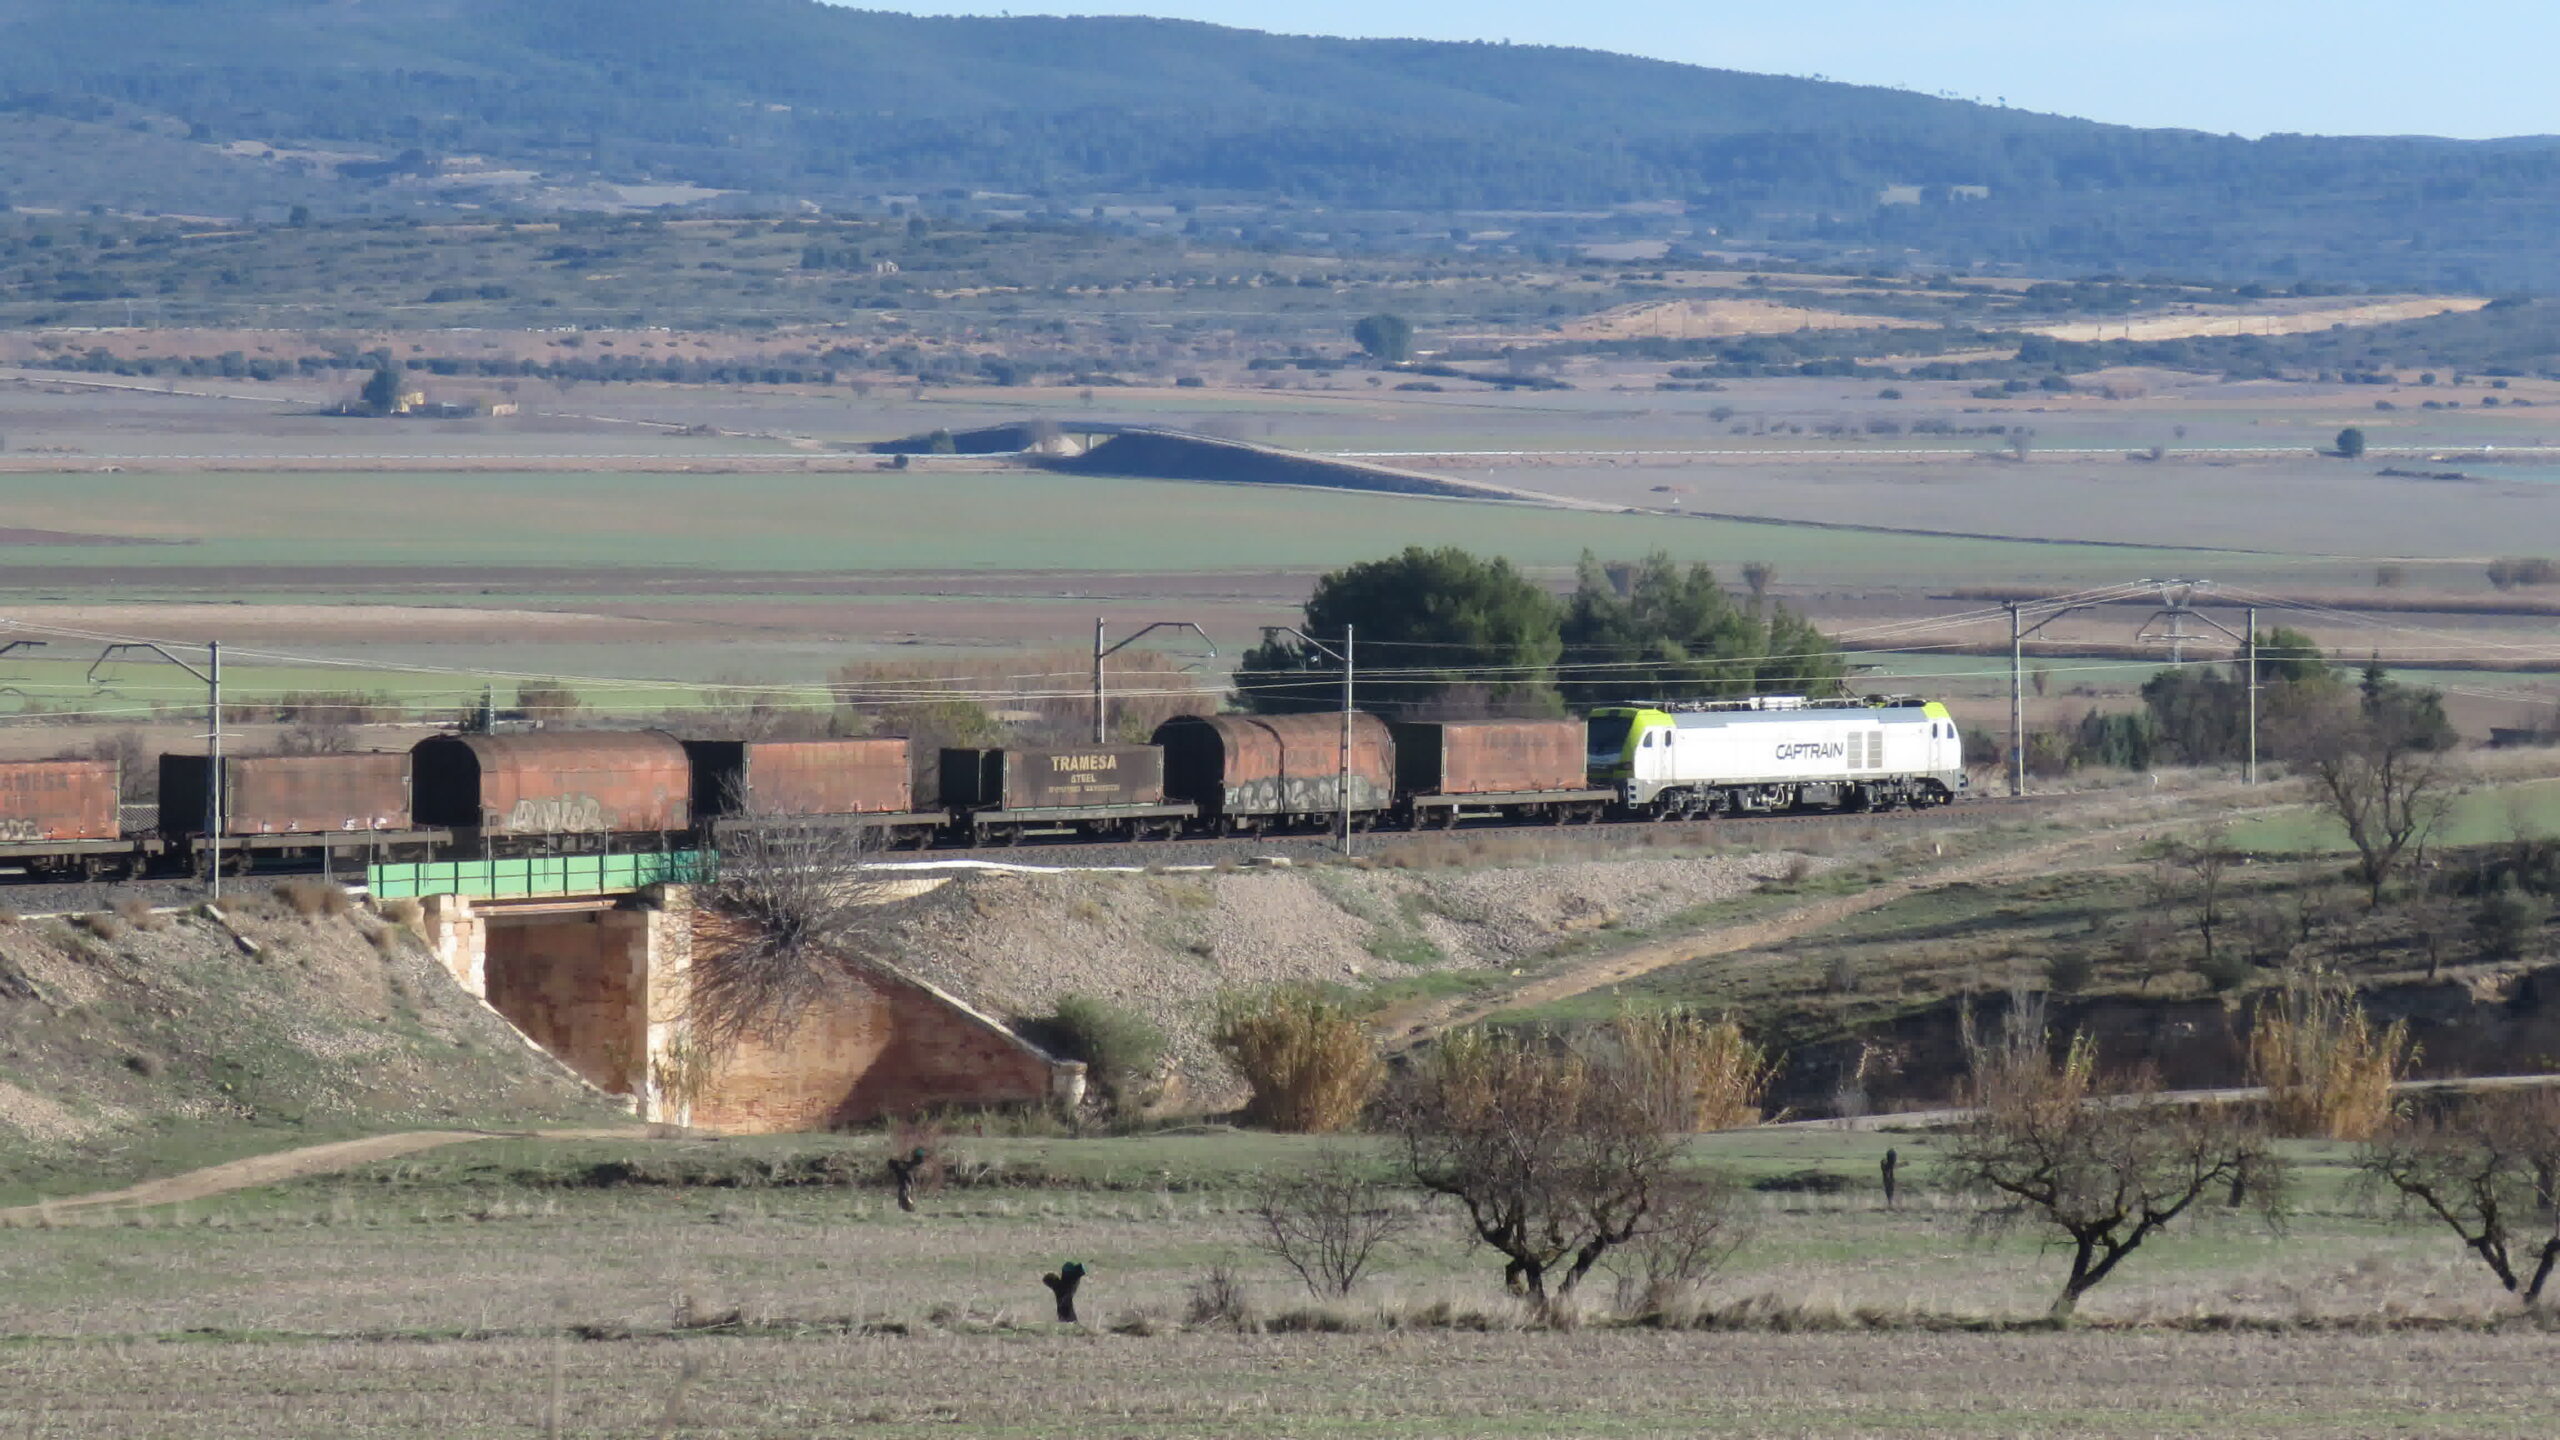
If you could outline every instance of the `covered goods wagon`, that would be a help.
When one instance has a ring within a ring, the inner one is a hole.
[[[1612,790],[1593,788],[1588,779],[1586,728],[1579,718],[1536,720],[1460,720],[1399,722],[1392,725],[1397,782],[1408,819],[1419,826],[1434,817],[1451,824],[1464,813],[1555,820],[1598,820],[1614,797]]]
[[[121,835],[119,807],[120,765],[112,759],[68,759],[0,762],[0,844],[19,845],[69,841],[117,841]]]
[[[1276,828],[1298,823],[1319,824],[1337,813],[1341,803],[1343,720],[1339,714],[1178,716],[1159,727],[1153,738],[1164,753],[1167,798],[1196,805],[1201,819],[1220,830]],[[1389,809],[1394,803],[1394,743],[1384,721],[1358,712],[1352,718],[1347,800],[1356,822]]]
[[[419,824],[477,830],[483,837],[527,837],[677,832],[691,828],[691,770],[683,744],[661,731],[435,736],[413,748],[413,811]]]
[[[325,755],[248,755],[223,757],[225,836],[408,830],[410,826],[410,755],[404,752]],[[212,762],[203,755],[165,754],[160,757],[159,828],[164,837],[207,833]]]

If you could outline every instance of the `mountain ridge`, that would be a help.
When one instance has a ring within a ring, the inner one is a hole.
[[[2125,127],[1880,87],[1722,70],[1560,46],[1295,36],[1144,17],[925,17],[791,0],[25,0],[0,0],[0,113],[28,134],[0,144],[0,190],[22,205],[127,207],[154,187],[133,173],[82,180],[33,157],[46,126],[104,125],[193,143],[248,211],[304,203],[314,176],[327,183],[319,203],[365,214],[416,206],[509,204],[507,195],[448,183],[453,156],[570,183],[681,184],[840,211],[905,193],[964,207],[982,190],[1076,208],[1106,196],[1398,212],[1559,211],[1649,202],[1677,208],[1699,241],[2085,269],[2162,268],[2480,289],[2550,285],[2549,262],[2507,253],[2545,238],[2560,205],[2560,141],[2228,135]],[[255,174],[217,159],[232,141],[285,148],[358,147],[381,162],[356,173],[285,161]]]

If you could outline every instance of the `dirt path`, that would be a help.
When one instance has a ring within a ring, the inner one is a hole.
[[[1945,886],[2011,879],[2048,870],[2065,856],[2121,840],[2129,833],[2178,823],[2172,815],[2153,813],[2064,838],[1879,884],[1854,894],[1823,899],[1754,920],[1651,942],[1583,960],[1557,972],[1538,976],[1494,995],[1475,994],[1418,1001],[1386,1011],[1376,1022],[1391,1051],[1413,1048],[1447,1030],[1475,1023],[1505,1010],[1553,1003],[1688,961],[1767,947],[1803,936],[1915,894]]]
[[[651,1128],[629,1127],[512,1132],[502,1131],[448,1130],[406,1132],[315,1145],[227,1162],[117,1190],[63,1198],[0,1210],[0,1223],[123,1206],[154,1206],[208,1198],[220,1194],[350,1169],[364,1164],[460,1143],[501,1138],[558,1140],[649,1138]]]

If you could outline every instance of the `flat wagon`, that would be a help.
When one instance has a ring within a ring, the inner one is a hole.
[[[1098,745],[1064,749],[946,749],[941,752],[939,782],[941,803],[950,813],[952,826],[964,840],[1015,843],[1030,834],[1080,834],[1099,838],[1140,839],[1175,836],[1194,817],[1195,807],[1166,798],[1164,752],[1152,745]]]

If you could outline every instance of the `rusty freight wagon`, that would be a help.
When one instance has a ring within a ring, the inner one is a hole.
[[[1399,722],[1391,725],[1401,816],[1413,829],[1436,823],[1449,828],[1463,818],[1482,816],[1559,824],[1600,819],[1616,795],[1609,789],[1594,789],[1588,784],[1586,724],[1578,718],[1547,720],[1483,720]]]
[[[691,803],[695,817],[712,831],[733,823],[847,819],[923,847],[945,823],[941,813],[919,811],[913,805],[909,741],[903,737],[757,741],[683,740],[692,769]]]
[[[1343,722],[1339,714],[1178,716],[1159,727],[1153,738],[1164,753],[1167,797],[1196,806],[1201,822],[1219,834],[1329,824],[1340,807]],[[1393,806],[1394,743],[1384,722],[1364,712],[1353,717],[1348,800],[1355,827],[1365,828]]]
[[[376,861],[424,855],[426,847],[446,837],[414,828],[410,812],[410,755],[404,752],[325,755],[246,755],[223,757],[223,846],[227,867],[244,870],[255,855],[293,859],[319,858],[326,869],[334,854],[354,852]],[[205,755],[165,754],[159,757],[159,832],[175,853],[188,856],[207,849],[212,763]]]
[[[575,848],[583,840],[601,846],[614,836],[668,835],[691,829],[690,768],[682,743],[661,732],[564,732],[430,737],[413,748],[413,814],[420,824],[463,830],[482,842],[507,841],[510,847]]]
[[[137,843],[123,837],[119,807],[120,765],[111,758],[0,762],[0,859],[22,861],[29,871],[51,874],[79,873],[95,878],[127,867],[140,853]]]
[[[946,749],[941,752],[940,801],[950,813],[954,829],[969,840],[1014,843],[1030,833],[1080,834],[1102,838],[1141,839],[1176,835],[1195,814],[1193,806],[1166,801],[1164,752],[1151,745],[1092,745],[1066,749]]]

